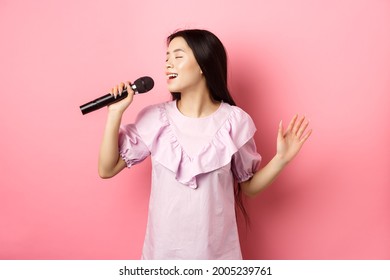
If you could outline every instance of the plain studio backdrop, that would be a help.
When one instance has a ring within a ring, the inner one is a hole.
[[[390,109],[390,0],[340,0],[214,1],[207,0],[189,1],[128,1],[122,0],[102,1],[0,0],[0,90],[2,97],[0,116],[1,129],[0,146],[0,259],[140,259],[145,230],[150,189],[150,159],[131,169],[127,169],[113,179],[105,180],[99,178],[97,170],[98,153],[106,116],[106,108],[83,116],[79,109],[80,105],[107,93],[112,86],[124,80],[132,81],[147,74],[155,79],[155,87],[150,93],[137,96],[123,118],[123,122],[132,122],[139,111],[147,105],[169,100],[170,95],[166,88],[165,67],[166,37],[179,28],[204,28],[213,32],[224,42],[229,58],[229,84],[236,103],[252,116],[258,129],[254,139],[265,164],[274,156],[278,122],[283,119],[285,126],[295,113],[304,114],[310,119],[314,132],[293,163],[289,165],[275,183],[256,198],[245,200],[252,224],[248,229],[240,216],[239,227],[243,255],[247,259],[390,259]]]

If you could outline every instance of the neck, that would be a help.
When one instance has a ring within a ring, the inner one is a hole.
[[[181,95],[180,100],[177,101],[177,105],[178,109],[183,115],[196,118],[205,117],[215,112],[220,106],[220,102],[213,101],[210,94],[208,90],[203,90],[205,91],[191,93],[187,92]]]

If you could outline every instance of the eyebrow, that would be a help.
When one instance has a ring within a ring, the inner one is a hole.
[[[184,52],[184,50],[179,48],[180,49],[177,49],[173,50],[173,53],[180,52],[180,51]],[[166,54],[169,55],[170,53],[168,50]]]

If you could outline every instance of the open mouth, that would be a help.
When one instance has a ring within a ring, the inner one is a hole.
[[[169,79],[173,79],[177,77],[179,75],[175,73],[170,73],[168,74],[167,75],[168,80]]]

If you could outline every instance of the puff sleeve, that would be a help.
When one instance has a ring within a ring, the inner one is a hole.
[[[162,125],[160,115],[160,111],[157,105],[152,105],[143,109],[138,115],[134,124],[123,125],[120,127],[118,140],[119,154],[126,163],[127,167],[130,167],[141,162],[150,155],[154,145],[153,145]]]
[[[126,164],[129,168],[134,165],[141,162],[150,155],[149,149],[147,147],[140,136],[136,128],[135,124],[127,124],[120,127],[118,142],[119,150],[120,157],[126,162]]]
[[[253,176],[255,172],[259,170],[261,161],[261,156],[257,151],[255,142],[253,138],[252,138],[244,144],[232,157],[232,171],[234,176],[238,183],[240,183],[249,180]]]

